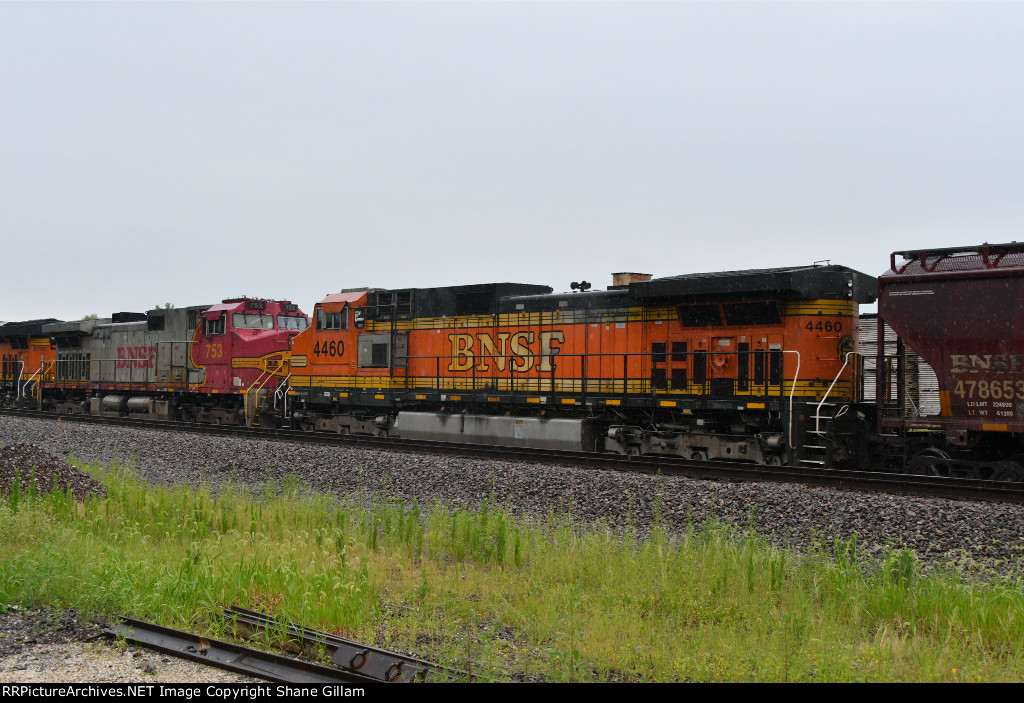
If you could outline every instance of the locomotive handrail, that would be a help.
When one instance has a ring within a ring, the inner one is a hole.
[[[17,378],[15,382],[15,386],[17,390],[17,398],[20,406],[20,402],[22,395],[21,378],[24,372],[25,362],[21,359],[14,360],[22,366],[19,370]]]
[[[128,369],[128,377],[127,381],[118,381],[117,368],[117,362],[148,361],[148,359],[132,359],[112,357],[108,358],[98,357],[100,358],[93,357],[88,360],[90,365],[95,362],[98,366],[97,379],[90,379],[88,382],[94,385],[109,384],[115,386],[125,384],[129,386],[148,384],[155,381],[150,379],[148,373],[144,373],[141,382],[134,379],[133,369],[141,367],[134,366],[122,367]],[[104,377],[104,363],[113,363],[112,375]]]
[[[257,406],[258,404],[258,394],[269,380],[275,377],[276,373],[266,368],[247,390],[243,395],[243,410],[245,414],[246,427],[250,426],[249,411],[249,398],[251,392],[255,391],[257,397]]]
[[[55,362],[51,361],[42,360],[39,369],[36,370],[23,385],[21,390],[27,389],[34,381],[37,388],[39,381],[34,379],[42,374],[46,364]],[[19,392],[19,399],[24,397],[22,392]]]
[[[793,442],[793,406],[795,391],[800,370],[801,358],[799,351],[793,350],[780,350],[784,353],[789,353],[797,355],[797,367],[791,382],[789,417],[789,443],[790,449],[795,449]]]
[[[441,369],[445,362],[450,362],[452,357],[445,355],[409,355],[404,357],[411,363],[403,370],[401,387],[406,390],[417,388],[430,388],[434,390],[499,390],[495,384],[502,381],[508,383],[507,392],[514,394],[518,392],[579,394],[584,397],[602,391],[593,389],[589,384],[606,381],[612,384],[612,393],[661,394],[688,393],[694,395],[711,395],[710,383],[713,379],[708,370],[699,377],[690,375],[684,388],[658,387],[650,374],[628,376],[629,358],[649,359],[658,354],[647,351],[634,352],[563,353],[533,356],[549,360],[550,368],[539,372],[539,363],[534,368],[533,375],[515,380],[513,362],[524,355],[512,353],[480,355],[472,361],[472,365],[458,370],[465,372],[466,376],[442,375]],[[773,377],[774,372],[766,369],[763,377],[753,376],[730,379],[738,382],[745,381],[751,388],[749,395],[768,398],[776,392],[781,399],[785,396],[784,385],[791,381],[791,400],[797,384],[800,362],[798,358],[797,376],[787,380],[780,364],[777,379]],[[610,379],[591,378],[587,370],[594,359],[622,359],[622,375]],[[571,377],[556,377],[557,363],[579,364],[579,374]],[[766,354],[783,353],[782,349],[716,352],[716,355],[736,356],[760,353]],[[711,353],[704,350],[683,353],[688,357],[686,369],[695,370],[701,366],[697,355]],[[420,373],[415,373],[416,362],[434,362],[432,373],[421,367]],[[487,371],[481,371],[477,365],[481,358],[494,365]],[[536,388],[523,389],[518,382],[536,381]],[[663,361],[656,361],[650,366],[652,371]],[[663,356],[672,357],[672,351],[666,351]],[[420,384],[429,380],[429,386]],[[712,363],[709,357],[704,364]],[[574,384],[570,389],[564,384]]]
[[[819,403],[816,410],[815,417],[815,428],[814,433],[820,435],[824,434],[820,430],[820,411],[828,396],[849,363],[851,355],[860,354],[860,352],[854,351],[850,351],[845,355],[844,363]]]
[[[287,393],[288,383],[292,375],[290,371],[283,380],[279,384],[274,394],[274,409],[277,410],[277,402],[279,397],[283,398],[285,406],[283,409],[286,413]]]

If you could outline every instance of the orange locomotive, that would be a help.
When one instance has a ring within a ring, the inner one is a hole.
[[[347,291],[329,296],[315,306],[311,327],[293,339],[289,391],[291,420],[306,429],[381,434],[451,441],[742,460],[768,464],[843,464],[855,450],[857,413],[848,411],[855,395],[858,304],[875,300],[876,279],[841,266],[811,266],[779,269],[687,275],[653,280],[641,274],[622,275],[608,290],[553,294],[549,287],[507,283],[425,289]]]
[[[14,323],[0,324],[0,407],[12,407],[29,398],[37,399],[39,382],[52,379],[52,363],[55,357],[56,349],[50,337],[43,333],[43,326],[57,321],[51,319]]]

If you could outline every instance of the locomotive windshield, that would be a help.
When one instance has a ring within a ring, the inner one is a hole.
[[[300,331],[306,329],[308,323],[306,317],[285,315],[277,315],[278,329],[283,330],[296,330]]]
[[[248,313],[235,313],[232,317],[232,322],[235,329],[246,329],[269,330],[274,329],[274,317],[270,314]]]

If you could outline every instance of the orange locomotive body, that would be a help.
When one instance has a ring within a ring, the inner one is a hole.
[[[305,428],[480,443],[747,460],[760,463],[842,463],[854,449],[832,419],[853,401],[858,304],[875,299],[875,279],[840,266],[816,266],[635,280],[603,291],[554,294],[546,287],[507,283],[427,289],[351,291],[329,296],[316,306],[311,327],[293,340],[289,389],[291,419]]]
[[[43,326],[57,321],[51,319],[0,325],[0,407],[12,407],[30,398],[34,398],[38,391],[38,382],[52,379],[52,363],[56,354],[56,348],[49,336],[43,334]]]

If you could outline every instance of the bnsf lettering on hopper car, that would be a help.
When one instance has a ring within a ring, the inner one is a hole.
[[[950,358],[950,372],[955,374],[964,373],[1019,373],[1024,371],[1024,354],[952,354]]]

